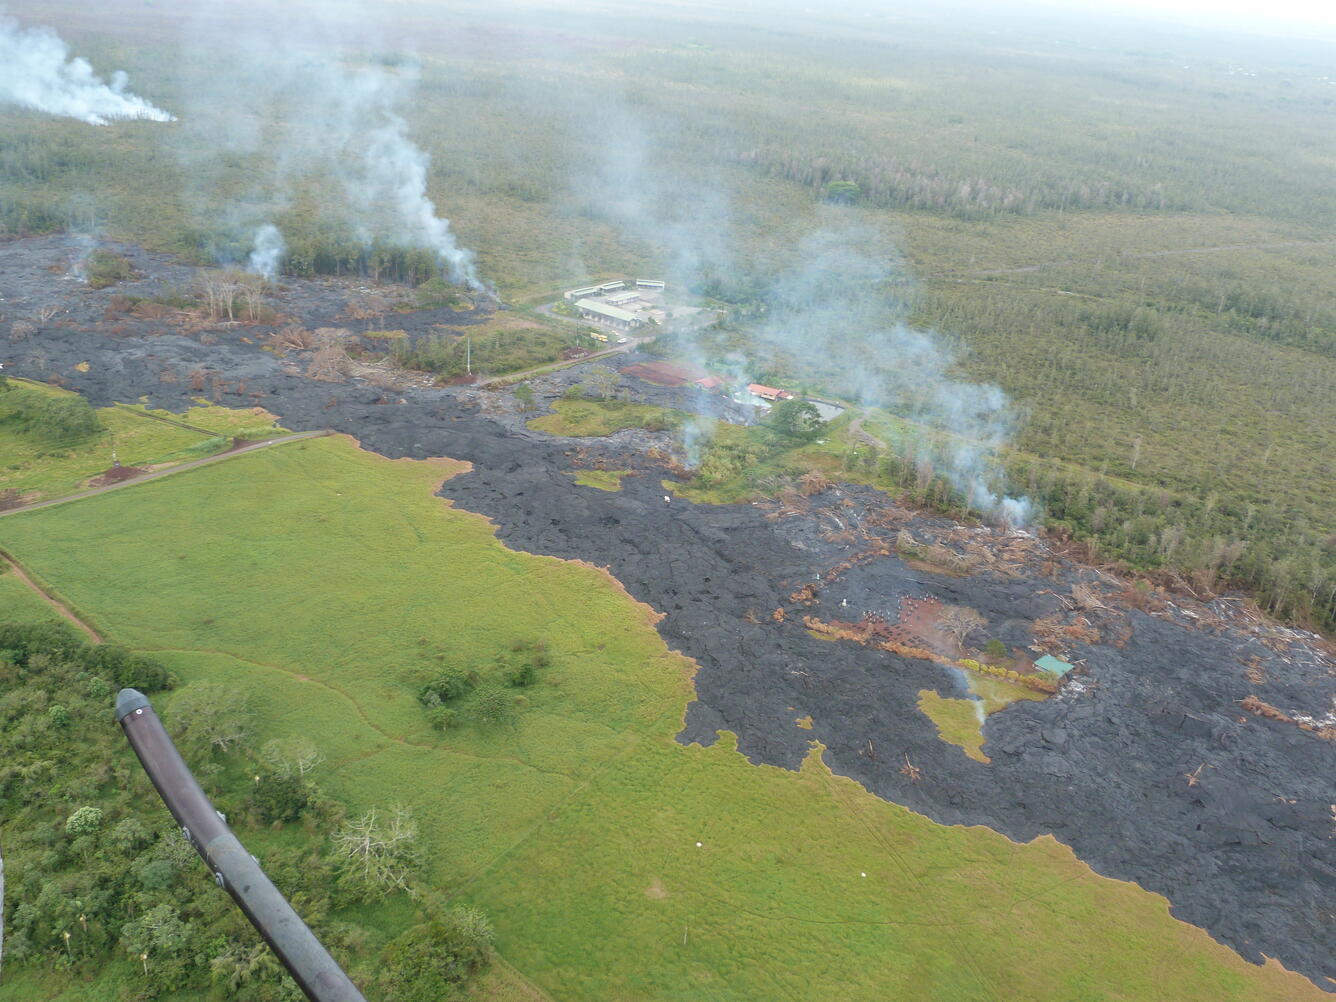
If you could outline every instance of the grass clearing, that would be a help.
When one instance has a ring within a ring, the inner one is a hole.
[[[940,739],[961,748],[968,757],[983,763],[992,761],[981,751],[984,740],[982,733],[983,709],[976,700],[945,698],[932,690],[921,690],[918,695],[918,708],[937,726]]]
[[[143,404],[118,404],[120,409],[136,412],[167,421],[187,424],[210,431],[216,435],[245,438],[260,438],[287,434],[289,430],[280,426],[276,416],[262,407],[233,409],[208,403],[202,398],[195,398],[195,406],[180,414],[160,409],[152,409]]]
[[[970,693],[982,700],[985,715],[991,714],[1017,701],[1041,701],[1048,698],[1048,694],[1028,687],[972,671],[963,671]]]
[[[625,470],[579,470],[573,474],[575,482],[580,485],[612,492],[621,490],[623,477],[631,475],[631,471]]]
[[[259,407],[238,410],[202,403],[181,414],[134,405],[118,404],[95,411],[103,431],[79,440],[58,441],[40,433],[20,431],[11,420],[25,395],[38,394],[55,398],[78,396],[72,392],[44,384],[16,379],[10,381],[11,391],[0,395],[0,491],[13,490],[30,501],[65,495],[85,486],[88,480],[113,466],[113,457],[125,467],[163,466],[211,456],[230,447],[233,438],[262,438],[286,433],[273,415]]]
[[[987,829],[939,826],[829,773],[816,746],[799,773],[750,765],[727,734],[710,749],[674,741],[691,690],[691,663],[667,650],[652,625],[656,616],[595,567],[508,551],[483,518],[454,510],[430,492],[464,463],[384,461],[340,437],[304,441],[0,523],[0,542],[125,645],[157,651],[186,684],[206,677],[256,694],[258,743],[275,736],[315,735],[328,759],[321,783],[353,810],[407,803],[427,837],[432,879],[449,894],[485,909],[497,927],[499,951],[523,978],[488,981],[486,999],[535,998],[525,979],[561,999],[1004,998],[1317,999],[1319,990],[1276,966],[1256,967],[1168,914],[1165,899],[1097,875],[1050,838],[1020,846]],[[543,639],[552,658],[508,725],[431,731],[413,692],[440,652],[451,662],[482,664],[524,637]]]
[[[528,427],[549,434],[567,437],[598,437],[607,436],[624,429],[635,428],[658,431],[678,428],[686,416],[681,412],[659,406],[606,400],[562,399],[552,403],[553,413],[534,418],[528,422]]]

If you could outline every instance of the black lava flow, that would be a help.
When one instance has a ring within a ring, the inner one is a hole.
[[[830,769],[943,824],[985,825],[1019,841],[1051,833],[1097,871],[1165,895],[1177,917],[1201,927],[1255,963],[1270,955],[1328,990],[1336,989],[1336,830],[1336,745],[1295,727],[1249,715],[1237,703],[1252,692],[1278,707],[1319,717],[1332,712],[1336,677],[1301,645],[1278,654],[1241,629],[1205,631],[1128,608],[1121,643],[1076,644],[1071,656],[1088,662],[1080,685],[1044,702],[1020,702],[987,718],[984,764],[939,739],[934,725],[916,706],[920,689],[960,696],[958,672],[927,662],[810,636],[798,612],[779,623],[770,614],[853,548],[825,540],[811,515],[770,520],[753,505],[705,506],[683,500],[626,440],[558,440],[485,415],[451,389],[384,392],[370,386],[309,382],[234,331],[208,347],[178,333],[145,334],[132,323],[111,335],[100,320],[105,297],[51,277],[19,252],[29,243],[38,260],[60,246],[18,241],[0,247],[0,293],[12,301],[60,292],[75,326],[50,328],[8,349],[6,372],[42,379],[56,373],[98,405],[148,397],[152,405],[180,411],[191,403],[184,379],[164,384],[159,373],[204,367],[264,395],[258,401],[294,430],[333,428],[390,458],[448,456],[474,464],[441,488],[458,507],[488,515],[511,548],[606,565],[634,597],[665,614],[658,627],[666,642],[700,665],[679,741],[711,743],[726,729],[751,761],[796,769],[818,740]],[[891,555],[856,567],[821,586],[819,613],[844,620],[894,611],[903,596],[929,596],[978,609],[989,621],[987,633],[1017,645],[1031,642],[1030,623],[1057,610],[1054,580],[978,573],[956,578],[918,571]],[[568,474],[577,448],[615,468],[639,468],[618,493],[580,487]],[[885,500],[866,488],[835,488],[813,498],[814,506],[859,511]],[[1089,572],[1060,560],[1060,579],[1069,584]],[[1268,678],[1259,686],[1243,674],[1250,659]],[[901,771],[908,757],[920,772],[916,780]],[[793,818],[794,838],[802,837],[802,818]],[[313,308],[303,321],[324,323]]]

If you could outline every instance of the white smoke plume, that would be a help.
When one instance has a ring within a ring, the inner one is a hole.
[[[397,219],[396,231],[408,245],[424,247],[432,251],[453,280],[474,289],[483,289],[472,252],[460,247],[446,219],[438,217],[435,205],[426,192],[429,156],[407,137],[405,121],[397,114],[385,111],[383,125],[367,133],[363,162],[365,169],[360,178],[350,175],[344,177],[352,195],[369,208],[379,205],[390,208]]]
[[[940,334],[908,326],[894,288],[905,280],[897,256],[884,237],[869,228],[856,225],[822,229],[800,242],[796,267],[778,275],[769,294],[770,313],[756,335],[762,352],[793,367],[790,377],[818,381],[865,406],[880,407],[910,422],[913,452],[951,483],[977,511],[1011,525],[1027,525],[1035,515],[1030,499],[1009,497],[998,487],[1002,478],[994,459],[1014,433],[1016,418],[1005,392],[995,384],[974,382],[956,375],[957,358]],[[837,218],[849,210],[831,210]]]
[[[253,249],[247,261],[247,270],[260,275],[270,281],[276,280],[286,245],[281,233],[276,226],[267,223],[258,228],[255,234]]]
[[[241,23],[227,3],[201,4],[183,45],[182,86],[193,108],[179,151],[196,186],[196,210],[216,226],[219,215],[213,192],[235,184],[237,164],[245,162],[243,195],[226,212],[227,224],[249,234],[259,223],[284,222],[282,213],[316,192],[315,210],[323,223],[339,223],[365,248],[388,245],[429,250],[450,280],[483,290],[473,253],[462,247],[428,193],[430,157],[411,137],[407,118],[419,82],[416,62],[396,52],[388,57],[375,40],[375,19],[355,4],[329,10],[317,5],[276,6],[267,11],[262,24]],[[217,53],[214,41],[222,33],[232,40],[225,55]],[[285,226],[291,251],[297,252],[300,234]],[[218,148],[226,148],[229,157],[218,159]]]
[[[112,120],[143,119],[162,122],[175,121],[173,116],[126,90],[128,79],[123,71],[115,71],[107,84],[82,57],[71,58],[68,46],[50,29],[39,27],[23,30],[13,18],[0,16],[0,103],[9,103],[55,115],[73,118],[92,125],[108,125]]]

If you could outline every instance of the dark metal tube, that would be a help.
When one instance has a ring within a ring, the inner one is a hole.
[[[122,689],[117,698],[116,715],[134,751],[174,819],[221,885],[232,897],[312,1002],[366,1002],[365,998],[263,872],[255,859],[247,852],[203,792],[145,696],[134,689]]]

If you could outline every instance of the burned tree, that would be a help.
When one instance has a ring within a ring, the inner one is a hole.
[[[943,608],[940,615],[940,624],[942,629],[953,638],[962,649],[968,636],[975,631],[987,625],[987,620],[978,612],[970,607],[954,605],[948,605]]]

